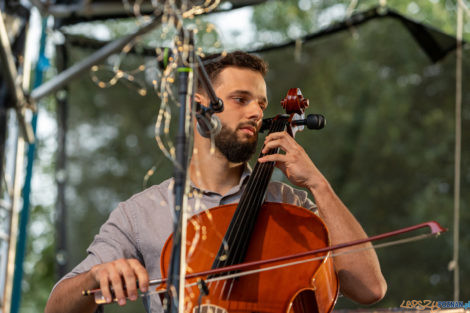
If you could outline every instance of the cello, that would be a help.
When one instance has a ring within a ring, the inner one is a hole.
[[[436,222],[432,221],[353,241],[330,245],[327,228],[315,214],[303,208],[281,203],[263,203],[264,195],[274,164],[266,163],[257,163],[239,204],[220,206],[191,217],[187,231],[187,250],[188,269],[185,277],[187,286],[184,299],[185,306],[180,307],[180,312],[215,312],[219,313],[230,312],[329,312],[333,309],[339,290],[338,279],[334,270],[332,259],[333,251],[391,237],[429,227],[430,233],[385,243],[375,247],[384,247],[440,235],[447,230]],[[294,115],[281,115],[273,119],[268,119],[265,128],[269,128],[271,132],[284,129],[293,134],[294,130],[291,126],[307,124],[311,129],[312,119],[300,120],[296,119],[296,113],[290,113]],[[300,91],[294,89],[289,91],[287,99],[282,102],[284,106],[293,101],[297,111],[303,111],[309,101],[302,98]],[[171,235],[163,248],[161,260],[161,271],[163,275],[167,273],[172,243]],[[158,285],[155,291],[143,294],[142,297],[157,293],[161,296],[167,291],[167,278],[151,280],[150,285]],[[107,302],[99,289],[81,291],[84,296],[94,295],[96,304],[103,304]],[[209,294],[200,292],[196,286],[199,276],[209,283]],[[253,191],[251,200],[247,195],[249,190]],[[226,279],[222,282],[215,282],[216,279]],[[211,263],[213,270],[208,270]],[[241,276],[234,281],[234,276]]]
[[[314,212],[291,204],[264,202],[266,192],[274,167],[274,162],[261,163],[257,162],[238,204],[229,204],[209,209],[189,219],[187,231],[186,246],[187,274],[195,273],[207,270],[209,265],[214,269],[256,260],[272,259],[281,256],[304,252],[330,246],[328,231],[324,223]],[[314,261],[226,280],[213,281],[208,284],[208,295],[202,296],[197,286],[186,287],[183,312],[188,313],[208,312],[221,313],[276,312],[297,313],[308,312],[329,313],[333,308],[339,292],[339,282],[329,252],[320,252],[316,256],[324,258]],[[271,119],[266,119],[262,129],[269,129],[269,133],[286,131],[294,137],[297,125],[313,123],[310,119],[300,121],[308,104],[298,88],[292,88],[281,102],[286,112]],[[161,258],[161,273],[165,276],[168,272],[173,241],[170,235],[163,248]],[[280,152],[278,148],[269,150],[266,154],[274,154]],[[196,278],[186,280],[189,284],[194,283]],[[204,277],[206,279],[214,278],[217,274]],[[158,288],[166,288],[165,283]],[[256,269],[262,270],[263,264]]]

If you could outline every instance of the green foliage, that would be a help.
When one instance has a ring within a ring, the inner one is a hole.
[[[344,202],[348,205],[370,235],[430,220],[436,220],[452,230],[438,239],[378,251],[384,273],[389,285],[388,296],[376,306],[381,307],[400,306],[402,299],[452,299],[452,272],[448,272],[447,265],[452,258],[454,115],[455,65],[453,55],[436,65],[431,64],[402,26],[394,21],[375,21],[356,29],[357,39],[345,33],[302,45],[300,61],[294,58],[294,48],[264,54],[272,68],[267,82],[270,87],[271,113],[278,109],[275,100],[283,98],[288,87],[300,87],[306,97],[310,98],[310,112],[321,113],[327,117],[327,127],[318,133],[300,134],[296,136],[317,165],[322,170]],[[461,226],[470,217],[463,207],[468,207],[468,195],[462,194]],[[465,94],[463,129],[469,126],[468,105],[469,94]],[[338,308],[354,308],[355,304],[343,299],[338,303]],[[470,268],[461,258],[461,277],[466,277]],[[461,299],[470,297],[470,290],[461,283]],[[470,152],[464,143],[462,160],[466,160]],[[468,246],[467,235],[463,233],[460,247]],[[462,186],[469,185],[468,177],[462,181]],[[468,73],[468,64],[465,64],[464,73]],[[469,171],[464,165],[462,173]]]
[[[355,2],[347,0],[330,1],[326,0],[285,0],[283,1],[268,1],[266,5],[260,6],[255,10],[253,18],[257,29],[257,40],[263,42],[275,42],[287,38],[296,38],[302,35],[314,32],[332,23],[343,20],[350,14],[363,11],[379,5],[379,1],[375,0],[369,0],[357,1],[355,6],[350,6]],[[455,1],[449,0],[427,0],[419,1],[397,0],[387,0],[386,7],[396,11],[410,18],[420,22],[428,24],[449,34],[456,34],[456,6]],[[470,38],[470,23],[465,23],[465,34],[464,38]]]

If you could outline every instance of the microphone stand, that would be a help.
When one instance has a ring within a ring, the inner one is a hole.
[[[192,126],[191,121],[187,119],[187,111],[190,111],[194,100],[194,76],[193,79],[193,86],[188,89],[190,76],[194,75],[194,34],[192,30],[185,31],[183,27],[178,40],[184,45],[182,51],[178,50],[179,55],[178,60],[178,95],[180,106],[179,114],[178,131],[176,136],[175,151],[176,163],[174,169],[174,221],[173,244],[168,276],[169,280],[167,287],[168,289],[164,302],[164,308],[166,313],[178,313],[180,308],[183,313],[184,305],[184,286],[185,280],[180,278],[185,275],[184,269],[186,261],[185,262],[186,214],[187,199],[186,196],[188,188],[187,179],[188,155],[189,145],[187,140],[192,134]]]
[[[177,313],[184,310],[184,292],[185,278],[184,280],[186,262],[185,258],[186,254],[185,248],[186,230],[187,219],[186,214],[187,198],[186,196],[189,186],[187,182],[188,155],[189,145],[187,140],[192,134],[192,121],[186,118],[188,109],[191,113],[194,101],[195,82],[199,78],[210,99],[210,104],[208,108],[198,103],[196,105],[196,113],[206,117],[214,113],[223,111],[223,101],[219,98],[216,95],[208,75],[199,56],[194,53],[194,32],[191,30],[186,31],[182,29],[179,39],[187,49],[183,48],[183,51],[179,51],[178,66],[178,80],[179,84],[178,95],[180,105],[178,129],[176,137],[175,152],[176,164],[174,168],[174,208],[175,218],[174,222],[173,243],[168,278],[167,293],[164,302],[164,309],[166,313]],[[192,74],[193,84],[189,91],[188,89],[190,74]],[[195,74],[194,67],[196,59],[198,63],[198,70]],[[187,54],[187,59],[184,61],[185,53]]]
[[[224,105],[222,100],[216,96],[216,95],[209,77],[205,69],[201,59],[197,54],[196,57],[198,64],[198,74],[199,74],[198,78],[209,97],[210,101],[209,107],[206,107],[197,102],[196,113],[205,117],[214,113],[222,112],[224,108],[223,105]]]

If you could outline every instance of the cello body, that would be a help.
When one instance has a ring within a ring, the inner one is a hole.
[[[322,259],[225,280],[208,283],[209,294],[202,297],[199,305],[200,292],[197,286],[188,287],[185,291],[185,313],[214,312],[212,313],[264,312],[277,313],[281,312],[290,313],[308,312],[328,313],[333,309],[339,290],[338,279],[329,253],[324,253]],[[249,242],[244,261],[263,260],[325,247],[330,244],[327,229],[322,220],[315,214],[307,209],[288,204],[266,202],[261,206],[251,238]],[[223,239],[238,204],[230,204],[213,208],[194,216],[188,220],[186,247],[187,274],[199,272],[207,270],[217,256],[217,252],[223,243]],[[170,236],[164,246],[161,258],[161,275],[167,275],[171,253],[172,236]],[[189,279],[187,283],[196,282],[196,279]]]

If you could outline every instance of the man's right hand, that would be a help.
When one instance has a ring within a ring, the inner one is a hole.
[[[132,300],[137,300],[137,281],[142,292],[147,292],[149,285],[149,281],[146,269],[135,259],[119,259],[111,262],[97,265],[89,271],[61,281],[54,289],[49,298],[45,310],[46,313],[61,313],[65,312],[72,313],[90,313],[95,312],[97,305],[92,297],[83,297],[80,291],[97,288],[101,288],[102,293],[108,303],[112,301],[113,297],[110,290],[110,285],[113,290],[115,298],[117,298],[119,305],[124,305],[126,302],[126,295]]]
[[[100,288],[103,296],[106,300],[107,303],[111,303],[113,298],[110,287],[111,285],[115,297],[121,306],[126,304],[126,295],[130,300],[135,301],[138,295],[137,288],[140,288],[141,292],[147,292],[149,285],[149,280],[147,271],[137,259],[119,259],[114,261],[93,266],[90,272],[97,284]]]

